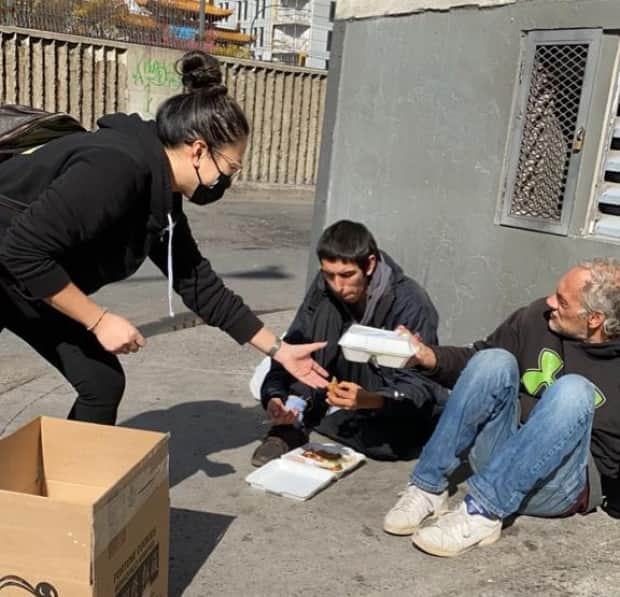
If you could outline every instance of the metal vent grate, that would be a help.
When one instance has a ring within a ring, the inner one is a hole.
[[[532,69],[518,162],[510,206],[509,215],[543,219],[550,222],[560,223],[573,145],[575,137],[590,44],[563,44],[540,45],[536,47]]]

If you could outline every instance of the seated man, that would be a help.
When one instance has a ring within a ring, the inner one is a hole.
[[[398,265],[386,254],[379,251],[372,235],[362,224],[343,220],[328,227],[321,236],[317,249],[321,270],[310,287],[285,338],[286,342],[301,343],[314,338],[326,339],[329,344],[315,355],[316,360],[333,376],[340,380],[335,389],[329,393],[327,405],[325,391],[316,391],[298,383],[274,360],[261,388],[261,399],[273,425],[266,438],[252,455],[252,464],[259,466],[308,441],[308,430],[320,424],[317,431],[377,459],[411,458],[428,436],[439,405],[447,398],[447,390],[413,369],[400,370],[377,367],[370,363],[346,362],[337,342],[352,323],[394,330],[401,323],[416,332],[426,342],[436,343],[438,315],[426,292],[414,281],[406,276]],[[329,405],[341,408],[338,412],[325,416]]]
[[[428,346],[419,342],[419,351],[409,363],[428,370],[428,376],[454,388],[434,432],[422,452],[404,495],[384,518],[384,530],[399,535],[413,534],[412,542],[425,552],[440,556],[455,556],[477,545],[488,545],[499,539],[504,519],[516,513],[547,517],[590,511],[603,503],[606,494],[606,508],[611,515],[618,515],[620,466],[620,397],[618,384],[620,361],[620,262],[612,259],[593,259],[569,270],[558,282],[555,293],[513,313],[492,335],[468,348]],[[468,479],[468,493],[457,509],[446,513],[448,479],[466,453],[474,474]],[[428,517],[439,518],[431,524],[419,526]]]

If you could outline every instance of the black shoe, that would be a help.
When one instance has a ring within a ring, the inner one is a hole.
[[[292,425],[279,425],[271,428],[266,437],[256,449],[253,454],[251,460],[251,464],[256,467],[262,466],[268,462],[277,458],[290,451],[307,443],[309,440],[308,434],[304,431]]]

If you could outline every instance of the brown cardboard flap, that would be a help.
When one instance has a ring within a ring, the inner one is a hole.
[[[76,483],[98,487],[107,488],[113,485],[126,474],[148,453],[168,435],[161,433],[56,419],[42,416],[41,421],[43,452],[43,464],[46,478],[57,482]]]
[[[40,418],[35,420],[8,436],[0,439],[0,490],[19,492],[29,494],[41,495],[43,491],[43,473],[41,445],[41,431]]]
[[[129,473],[103,496],[98,501],[94,507],[95,535],[94,553],[97,555],[107,548],[110,543],[135,515],[155,491],[164,485],[168,488],[168,463],[167,436],[163,436],[156,447],[131,469]]]
[[[45,494],[49,499],[62,501],[67,503],[86,504],[93,504],[105,493],[106,489],[102,487],[89,485],[84,485],[77,483],[69,483],[45,479]]]
[[[168,588],[169,530],[169,495],[167,483],[161,483],[117,536],[107,549],[98,554],[95,560],[95,582],[98,597],[127,597],[147,595],[166,597]]]
[[[4,513],[0,519],[0,571],[10,571],[23,566],[26,559],[36,563],[36,569],[44,572],[47,576],[74,580],[80,582],[88,582],[90,578],[90,567],[92,512],[92,507],[60,502],[44,497],[8,492],[0,492],[0,512]]]

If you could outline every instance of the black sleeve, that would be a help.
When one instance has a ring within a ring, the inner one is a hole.
[[[33,298],[43,298],[54,294],[66,286],[71,280],[60,263],[68,252],[101,236],[131,208],[137,197],[143,194],[147,175],[133,159],[123,152],[108,149],[94,148],[75,153],[65,166],[63,173],[54,179],[51,183],[27,209],[15,217],[7,231],[0,247],[0,262]]]
[[[389,411],[394,403],[404,400],[411,401],[417,408],[428,402],[434,402],[439,398],[439,394],[444,395],[446,391],[434,381],[417,370],[413,369],[399,369],[381,368],[381,375],[385,384],[375,391],[386,399],[384,410]],[[403,309],[395,316],[396,320],[413,332],[419,334],[425,344],[437,344],[438,313],[432,303],[425,293],[416,289],[411,291],[410,300],[402,301]]]
[[[294,344],[310,343],[315,341],[311,336],[311,315],[309,307],[317,291],[316,287],[317,281],[316,277],[314,282],[309,290],[306,294],[303,301],[285,335],[284,339],[287,343]],[[292,376],[276,361],[272,359],[270,368],[261,387],[261,401],[265,409],[270,398],[279,397],[285,400],[289,393],[290,387],[294,380]]]
[[[244,302],[242,298],[226,287],[221,279],[212,268],[210,262],[202,256],[193,237],[185,214],[181,213],[176,220],[173,232],[173,283],[175,291],[180,295],[185,305],[192,311],[197,314],[209,325],[220,328],[240,344],[247,343],[264,325]],[[149,257],[166,276],[168,275],[167,258],[167,248],[168,238],[166,233],[151,249]]]
[[[430,346],[437,358],[437,368],[427,374],[433,379],[445,387],[452,388],[469,360],[477,351],[492,348],[502,348],[517,356],[519,349],[519,330],[522,318],[526,308],[521,308],[516,311],[485,339],[475,342],[469,347],[439,346]]]

